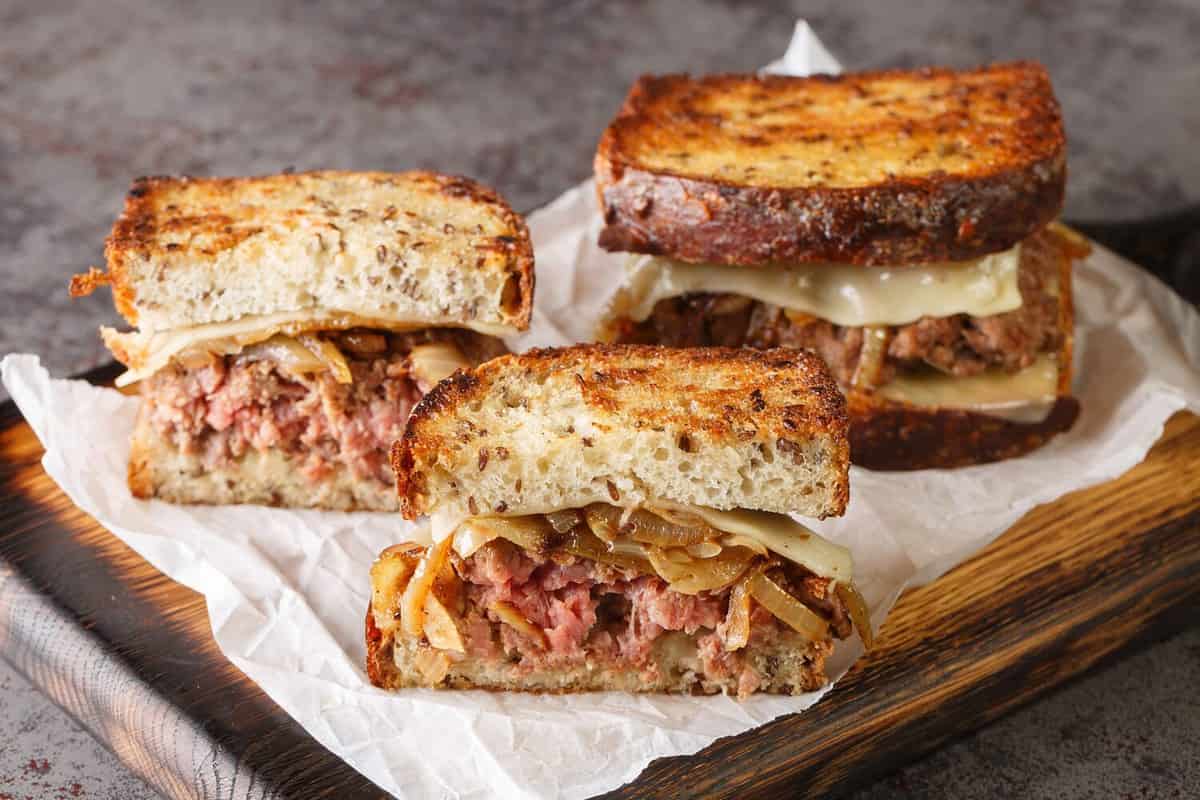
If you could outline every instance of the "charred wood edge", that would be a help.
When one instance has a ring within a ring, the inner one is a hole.
[[[47,499],[34,496],[23,483],[42,455],[31,430],[26,430],[17,457],[0,457],[0,614],[0,654],[152,788],[170,798],[220,798],[224,800],[328,796],[384,797],[370,781],[327,751],[221,654],[212,637],[202,598],[158,572],[117,539],[107,535],[62,494]],[[12,401],[0,402],[0,440],[24,421]],[[95,383],[106,383],[123,370],[113,363],[80,376]]]
[[[1075,580],[1083,585],[1094,582],[1094,575],[1104,575],[1099,591],[1073,586],[1095,603],[1070,609],[1072,616],[1059,635],[1031,636],[1033,647],[1016,646],[1011,640],[1038,628],[1059,625],[1063,602],[1042,607],[1021,624],[1032,600],[1022,593],[1012,599],[1011,608],[994,609],[1007,625],[995,626],[990,615],[973,623],[955,639],[937,638],[921,642],[911,656],[930,665],[918,671],[903,670],[902,658],[889,658],[852,669],[827,698],[804,713],[802,727],[794,714],[775,720],[756,730],[754,737],[726,737],[691,756],[654,760],[634,781],[599,797],[605,800],[668,796],[682,788],[705,798],[836,797],[864,787],[1031,702],[1067,686],[1100,667],[1112,665],[1147,646],[1195,625],[1200,606],[1200,585],[1194,580],[1200,561],[1194,538],[1200,531],[1200,508],[1163,526],[1142,531],[1137,541],[1171,552],[1171,544],[1194,543],[1187,557],[1126,577],[1093,564]],[[994,640],[999,649],[997,661],[985,679],[962,677],[984,664],[988,645]],[[873,697],[862,703],[849,698],[868,680]],[[1108,597],[1105,589],[1124,585]],[[1128,555],[1120,547],[1111,556]]]
[[[11,665],[115,755],[129,769],[156,790],[171,798],[212,797],[263,800],[279,796],[273,788],[256,778],[254,770],[182,710],[160,694],[118,655],[116,649],[96,636],[46,594],[37,591],[8,561],[0,558],[0,651]]]

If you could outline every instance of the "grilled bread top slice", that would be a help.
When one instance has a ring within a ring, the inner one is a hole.
[[[418,404],[392,454],[402,512],[409,518],[436,512],[451,516],[540,513],[598,502],[631,505],[657,499],[722,509],[745,508],[823,517],[842,514],[848,499],[848,451],[846,403],[826,367],[809,351],[702,348],[689,350],[627,345],[581,345],[503,356],[445,379]]]
[[[600,141],[595,161],[597,187],[606,220],[599,241],[605,249],[660,254],[688,261],[752,265],[822,261],[884,265],[968,259],[1009,248],[1053,219],[1061,208],[1065,183],[1065,142],[1060,110],[1043,66],[1019,61],[963,71],[935,68],[807,77],[721,75],[695,78],[684,75],[639,78]]]
[[[469,179],[419,171],[402,173],[324,171],[242,178],[146,177],[135,181],[106,245],[107,274],[94,269],[72,281],[72,294],[86,294],[102,283],[111,283],[118,312],[145,334],[259,316],[343,312],[386,322],[470,327],[493,334],[527,328],[532,306],[533,250],[525,222],[493,191]]]

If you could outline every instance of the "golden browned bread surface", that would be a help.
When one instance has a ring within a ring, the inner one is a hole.
[[[370,312],[369,316],[438,324],[469,323],[516,330],[527,327],[532,304],[534,254],[526,226],[497,193],[469,179],[421,171],[401,173],[320,171],[316,172],[233,178],[147,177],[135,181],[106,245],[107,273],[94,270],[72,281],[72,292],[79,295],[109,282],[120,314],[143,331],[162,331],[259,315],[322,311]]]
[[[808,77],[722,75],[696,78],[684,75],[646,76],[638,80],[600,142],[594,165],[606,223],[599,241],[607,249],[662,254],[688,261],[745,264],[826,260],[881,265],[966,259],[1006,249],[1048,223],[1061,208],[1065,179],[1065,144],[1060,109],[1043,66],[1019,61],[961,71],[933,68]]]
[[[845,401],[823,362],[807,351],[704,348],[688,350],[636,345],[581,345],[500,357],[469,371],[459,371],[433,389],[413,410],[405,434],[392,450],[402,512],[410,518],[437,510],[465,515],[538,513],[603,501],[636,504],[654,499],[726,509],[750,508],[820,517],[842,514],[848,497]]]

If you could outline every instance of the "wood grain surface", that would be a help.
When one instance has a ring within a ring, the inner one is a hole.
[[[1147,459],[1122,478],[1035,509],[985,551],[932,584],[906,593],[884,626],[878,647],[811,711],[717,743],[695,756],[655,761],[638,779],[609,797],[688,797],[827,796],[854,788],[1016,707],[1121,650],[1180,627],[1200,598],[1200,419],[1182,412],[1173,418]],[[164,577],[69,502],[40,468],[41,447],[10,403],[0,413],[0,650],[155,787],[171,798],[375,797],[383,793],[314,741],[219,653],[210,632],[202,597]]]

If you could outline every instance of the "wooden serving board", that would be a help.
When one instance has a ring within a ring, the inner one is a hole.
[[[814,709],[717,743],[695,756],[661,760],[609,797],[830,795],[847,791],[986,723],[1136,642],[1171,632],[1195,618],[1200,584],[1200,419],[1183,411],[1172,419],[1145,461],[1117,480],[1036,509],[979,555],[932,584],[906,593],[885,624],[877,647]],[[374,797],[380,790],[314,741],[220,654],[211,635],[202,597],[164,577],[65,498],[39,465],[42,448],[10,402],[0,407],[0,651],[154,786],[170,797],[240,798]]]

